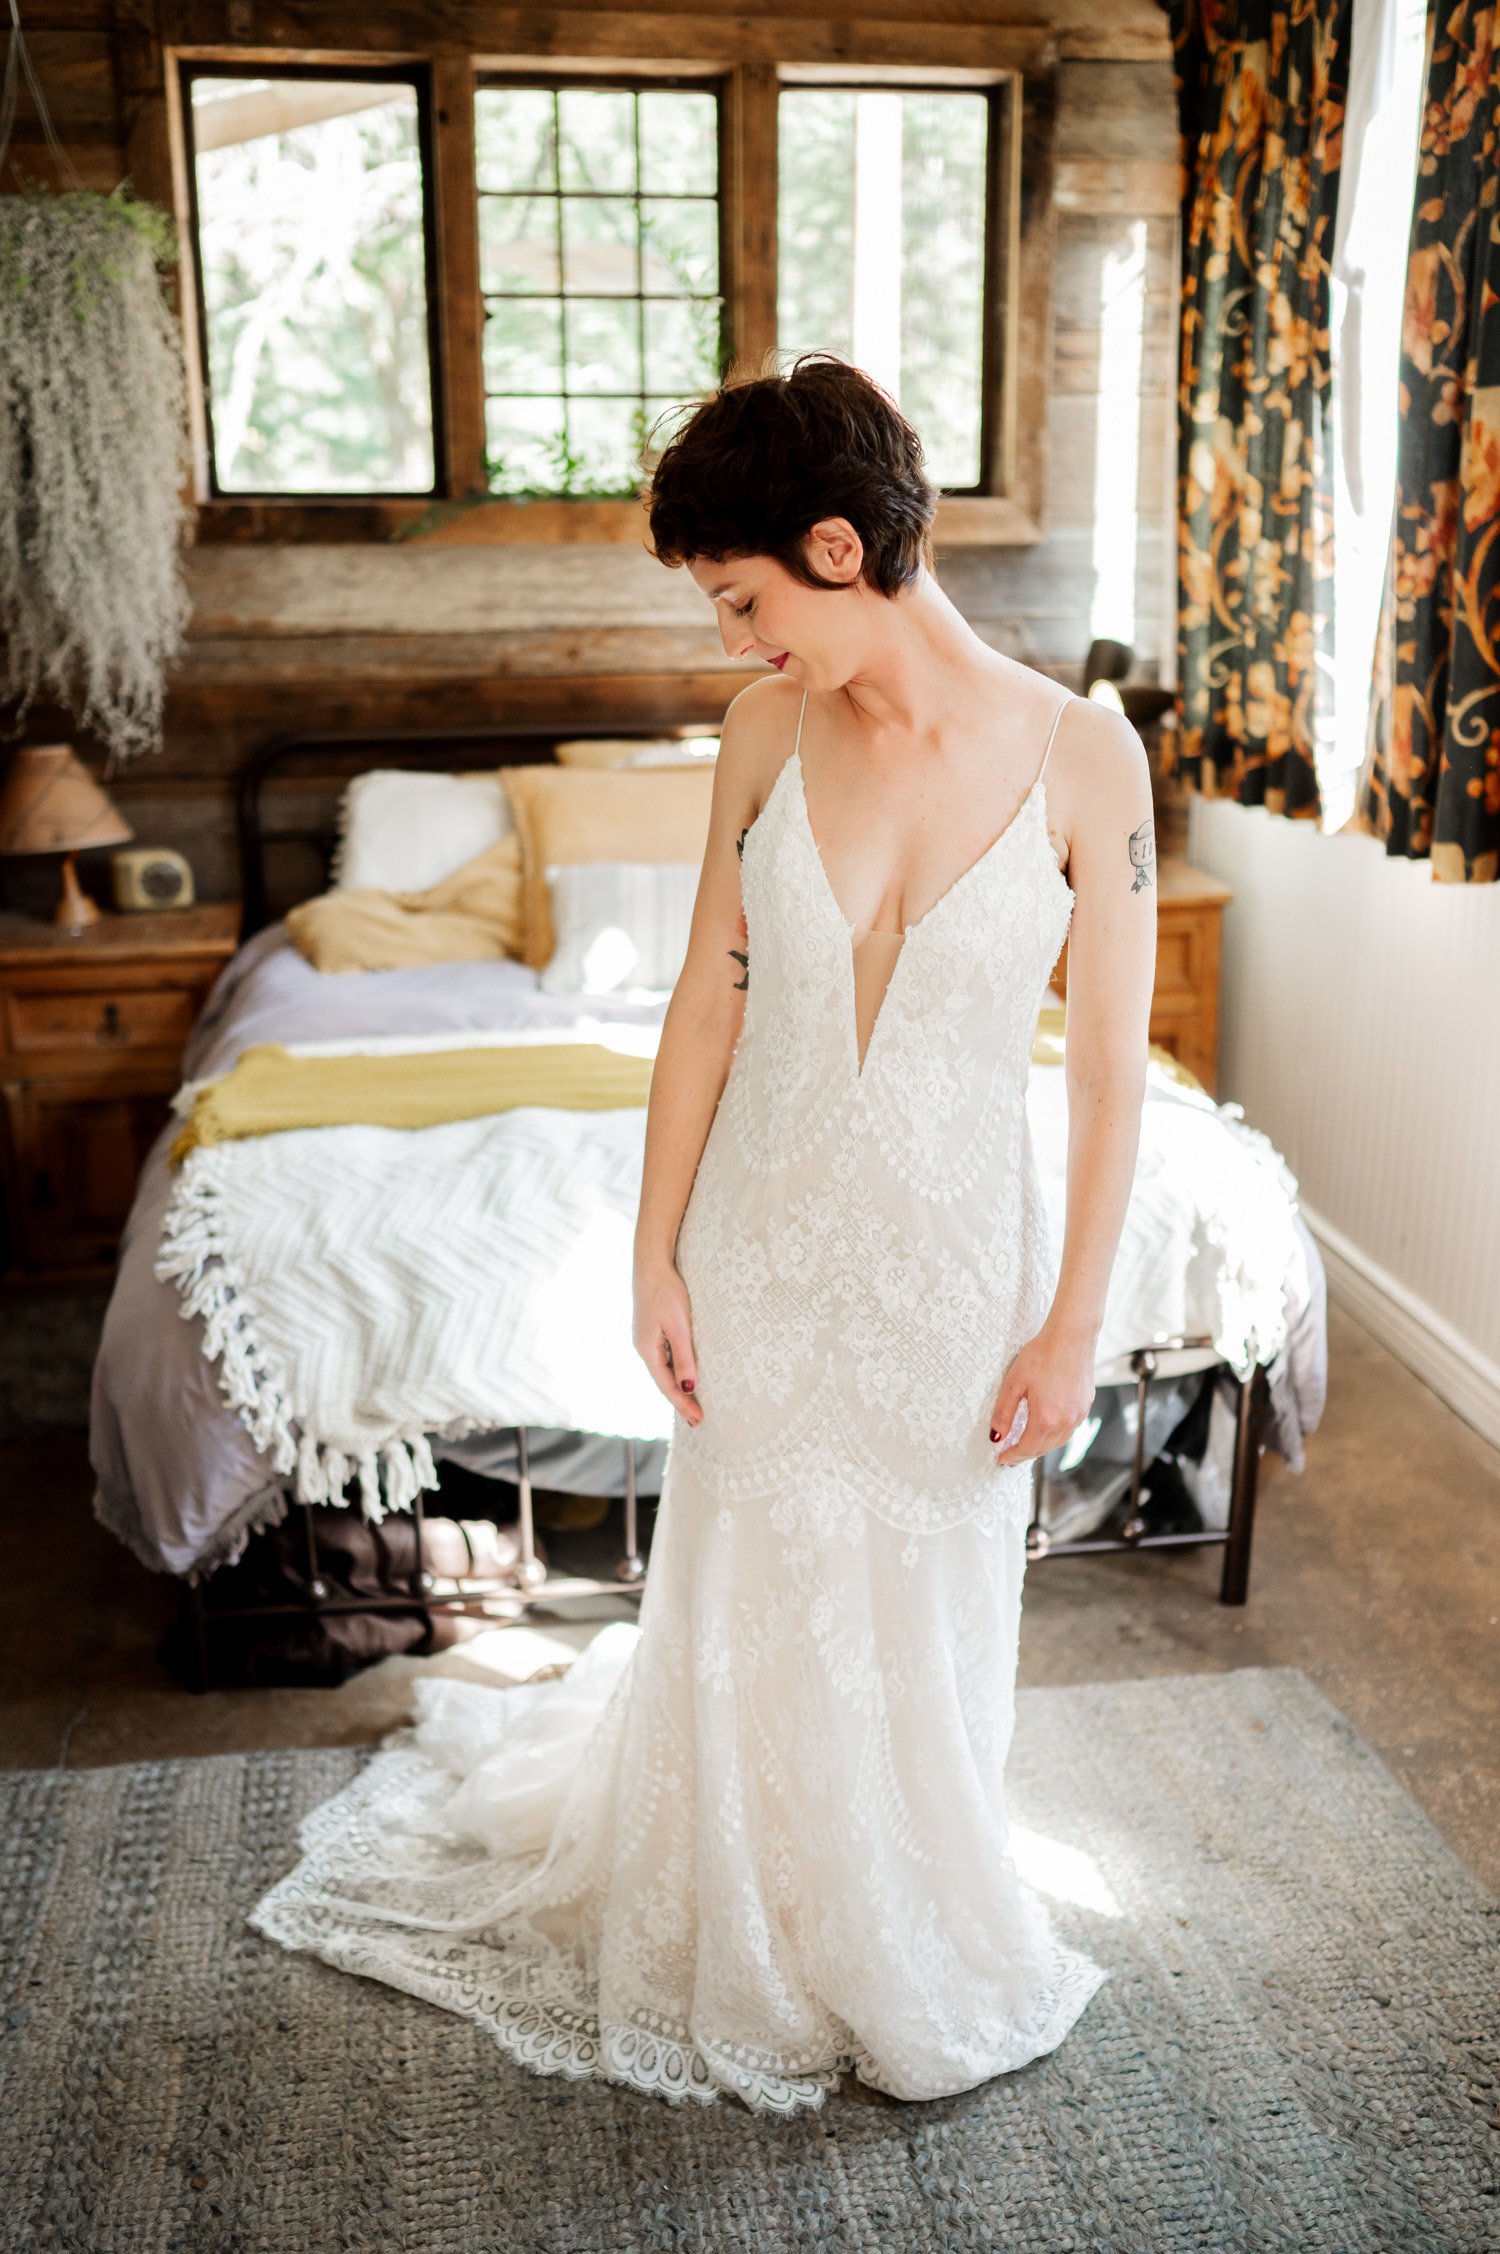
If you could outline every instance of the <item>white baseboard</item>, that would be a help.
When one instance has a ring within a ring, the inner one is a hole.
[[[1477,1351],[1447,1321],[1303,1201],[1300,1210],[1323,1256],[1330,1295],[1490,1443],[1500,1448],[1500,1368]]]

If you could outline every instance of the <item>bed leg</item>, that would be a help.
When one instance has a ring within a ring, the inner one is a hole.
[[[1262,1371],[1257,1364],[1240,1386],[1236,1426],[1230,1508],[1220,1595],[1221,1603],[1238,1605],[1246,1603],[1260,1453],[1258,1434]]]
[[[329,1585],[322,1576],[318,1553],[312,1504],[300,1503],[305,1544],[308,1581],[308,1592],[314,1608],[330,1595]]]
[[[435,1578],[427,1563],[425,1518],[421,1490],[412,1499],[412,1514],[414,1527],[416,1567],[414,1578],[414,1591],[420,1602],[430,1595],[435,1585]]]
[[[517,1427],[517,1481],[519,1500],[519,1534],[520,1552],[516,1569],[516,1582],[523,1592],[532,1592],[544,1582],[547,1572],[536,1556],[532,1490],[526,1428]]]
[[[1148,1386],[1157,1366],[1157,1355],[1149,1348],[1141,1348],[1131,1355],[1131,1365],[1137,1377],[1136,1418],[1130,1492],[1130,1512],[1121,1529],[1123,1539],[1134,1544],[1147,1530],[1147,1523],[1142,1513],[1143,1487],[1145,1468],[1144,1448]]]
[[[184,1581],[179,1584],[182,1611],[188,1635],[193,1677],[191,1688],[198,1694],[206,1693],[211,1686],[209,1663],[206,1610],[200,1586]]]
[[[638,1586],[645,1576],[645,1565],[639,1553],[638,1528],[637,1468],[634,1441],[628,1438],[624,1443],[626,1480],[624,1504],[625,1536],[624,1552],[615,1569],[615,1579],[626,1586]]]

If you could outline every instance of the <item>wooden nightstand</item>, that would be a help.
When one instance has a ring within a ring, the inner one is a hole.
[[[98,1278],[108,1274],[145,1153],[168,1116],[185,1041],[210,987],[237,946],[240,904],[212,903],[174,912],[110,915],[81,934],[67,934],[40,920],[0,912],[0,1060],[7,1237],[0,1263],[10,1281]]]
[[[1149,1035],[1195,1074],[1210,1094],[1215,1093],[1218,1043],[1221,920],[1224,907],[1234,898],[1233,888],[1175,855],[1166,855],[1158,866],[1156,974]],[[1051,982],[1066,996],[1066,947]]]

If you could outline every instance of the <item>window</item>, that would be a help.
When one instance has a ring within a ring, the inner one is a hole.
[[[950,545],[1035,540],[1045,467],[1051,31],[926,24],[914,67],[910,28],[859,18],[840,29],[835,66],[818,19],[777,18],[784,54],[769,55],[759,18],[673,14],[670,61],[640,61],[639,20],[603,12],[569,59],[526,52],[530,31],[488,59],[451,47],[343,62],[200,47],[178,61],[165,112],[174,178],[185,182],[197,289],[183,308],[194,357],[190,402],[203,536],[213,539],[639,540],[638,488],[663,416],[769,352],[831,348],[870,368],[921,430],[942,499],[939,531]]]
[[[431,494],[436,488],[423,88],[415,76],[302,70],[252,77],[190,67],[185,84],[212,491],[221,496]]]
[[[637,488],[645,434],[658,414],[716,383],[723,363],[720,257],[719,104],[716,92],[701,86],[532,83],[480,85],[475,110],[481,289],[483,294],[486,480],[496,495],[628,495]]]
[[[924,437],[932,476],[948,492],[982,491],[991,444],[987,411],[986,278],[989,262],[992,96],[985,91],[796,86],[779,94],[779,130],[777,343],[793,350],[830,349],[857,362],[889,391]]]

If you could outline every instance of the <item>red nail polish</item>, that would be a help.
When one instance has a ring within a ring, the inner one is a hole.
[[[998,1443],[1001,1436],[998,1430],[991,1428],[989,1436],[992,1443]]]
[[[685,1378],[681,1380],[681,1387],[683,1391],[691,1393],[695,1387],[695,1381],[691,1378]]]

